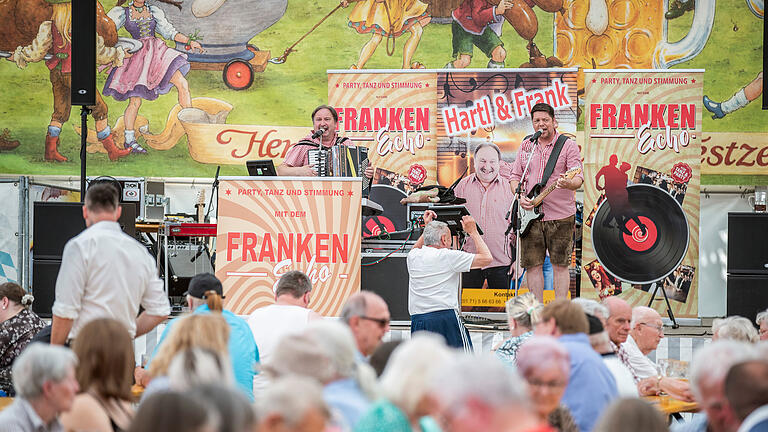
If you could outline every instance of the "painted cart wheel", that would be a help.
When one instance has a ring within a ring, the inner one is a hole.
[[[224,68],[223,73],[223,81],[230,89],[237,90],[244,90],[249,88],[253,84],[254,73],[251,65],[246,61],[239,59],[233,59],[228,62]]]

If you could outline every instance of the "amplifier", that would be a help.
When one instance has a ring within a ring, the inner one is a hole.
[[[406,259],[408,253],[394,253],[383,259],[388,253],[372,252],[362,253],[361,288],[375,293],[382,297],[389,307],[392,324],[410,324],[410,315],[408,311],[408,273]],[[365,265],[367,263],[372,263],[381,259],[377,264]]]

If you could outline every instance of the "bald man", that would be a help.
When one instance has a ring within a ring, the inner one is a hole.
[[[621,349],[625,351],[628,361],[628,366],[639,384],[638,388],[641,395],[651,395],[658,394],[663,391],[680,400],[693,401],[693,396],[687,382],[667,377],[658,368],[646,355],[656,349],[660,341],[664,336],[662,319],[658,312],[648,307],[638,306],[633,309],[631,319],[629,334],[625,342],[621,345]]]
[[[382,297],[370,291],[362,291],[353,295],[349,298],[342,311],[341,318],[350,328],[354,336],[358,351],[363,357],[369,357],[381,343],[384,336],[389,330],[390,322],[390,314],[388,306]]]
[[[605,322],[605,326],[615,351],[618,351],[619,347],[626,341],[629,334],[632,315],[632,307],[624,300],[617,297],[607,297],[602,304],[608,308],[609,315]]]

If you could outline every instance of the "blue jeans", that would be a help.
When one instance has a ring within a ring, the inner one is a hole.
[[[554,274],[552,264],[551,265],[549,254],[545,258],[542,269],[544,280],[544,290],[553,290]]]
[[[549,255],[546,255],[542,268],[543,275],[544,279],[544,290],[553,290],[554,274],[552,265],[550,261]],[[526,272],[524,268],[518,280],[518,285],[519,287],[522,283],[523,278]],[[510,284],[510,289],[514,289],[514,279],[511,279]]]

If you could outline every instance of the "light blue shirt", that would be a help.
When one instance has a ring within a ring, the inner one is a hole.
[[[577,425],[582,432],[587,432],[591,431],[604,410],[618,395],[617,387],[614,377],[605,365],[600,355],[592,349],[588,336],[583,333],[561,335],[559,339],[570,355],[570,378],[561,403],[568,407]]]
[[[371,403],[353,378],[347,378],[335,381],[326,385],[323,390],[323,397],[326,403],[343,417],[349,430],[353,429],[360,419],[367,411],[370,407]]]
[[[248,397],[252,401],[254,400],[253,389],[254,366],[259,362],[259,353],[252,333],[246,321],[231,312],[223,309],[222,314],[230,328],[229,343],[229,354],[232,364],[234,375],[237,385]],[[162,334],[151,357],[156,355],[160,346],[170,332],[172,327],[177,320],[174,319],[169,321]],[[193,314],[207,314],[211,313],[207,305],[202,305],[193,311]],[[149,368],[149,362],[146,367]]]

